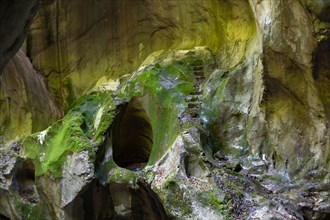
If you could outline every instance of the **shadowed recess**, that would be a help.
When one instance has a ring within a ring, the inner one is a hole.
[[[152,129],[149,118],[139,99],[139,98],[134,97],[125,105],[123,107],[121,111],[114,121],[112,128],[113,150],[113,157],[116,164],[124,168],[133,170],[137,168],[144,167],[147,162],[148,162],[153,143],[153,134]]]
[[[19,194],[23,200],[32,204],[36,204],[39,203],[39,195],[38,195],[35,183],[35,168],[34,164],[32,160],[27,160],[23,162],[22,167],[17,173],[17,178],[19,189]]]
[[[77,197],[69,204],[65,208],[65,215],[66,219],[95,220],[100,220],[113,219],[114,215],[113,206],[110,192],[107,186],[100,185],[97,181],[93,181],[83,193]]]
[[[153,219],[164,220],[169,219],[163,206],[155,192],[153,192],[150,186],[140,182],[135,190],[127,185],[128,184],[122,183],[110,183],[109,188],[111,193],[114,209],[115,214],[112,219],[117,219],[115,220],[124,219],[130,219],[134,220],[145,219]]]
[[[93,181],[88,187],[88,189],[76,198],[70,204],[65,207],[65,219],[94,220],[108,220],[112,219],[116,220],[123,219],[130,219],[134,220],[145,219],[155,219],[162,220],[169,219],[164,208],[158,197],[149,186],[142,183],[138,183],[138,188],[133,189],[125,183],[111,183],[105,186],[101,185],[96,181]]]
[[[0,215],[0,220],[11,220],[9,218],[1,214]]]

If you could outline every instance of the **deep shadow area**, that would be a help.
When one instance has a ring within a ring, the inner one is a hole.
[[[153,143],[153,133],[149,118],[139,99],[139,98],[134,97],[126,104],[122,108],[120,112],[115,119],[112,125],[113,156],[113,158],[117,165],[121,167],[133,170],[146,166],[144,165],[148,162]]]
[[[313,64],[314,62],[313,71],[313,76],[316,82],[316,84],[320,92],[320,96],[324,105],[327,115],[328,119],[330,119],[330,65],[330,39],[327,39],[320,42],[319,42],[318,46],[314,52],[314,57]]]
[[[168,219],[167,215],[164,208],[157,195],[149,186],[142,183],[138,183],[139,187],[140,188],[132,190],[132,203],[133,219],[154,219],[163,220]]]
[[[19,190],[19,194],[23,200],[24,200],[32,204],[36,204],[39,203],[39,196],[36,188],[35,181],[35,167],[33,161],[29,159],[23,162],[21,169],[19,169],[16,176],[18,184]]]
[[[11,219],[1,214],[0,215],[0,220],[9,220]]]
[[[115,214],[116,215],[112,218],[117,220],[122,219],[131,219],[135,220],[146,219],[151,219],[164,220],[169,219],[163,206],[155,192],[154,193],[150,187],[142,182],[138,183],[138,188],[133,189],[124,183],[113,183],[109,184],[109,189],[110,189],[114,206]]]
[[[153,219],[164,220],[168,218],[164,208],[157,195],[152,190],[150,187],[142,183],[138,183],[138,188],[134,189],[124,183],[111,183],[105,186],[101,185],[95,179],[89,186],[87,190],[73,200],[70,204],[65,207],[65,217],[68,219],[91,220],[109,220],[130,219],[134,220],[147,219]]]
[[[96,180],[91,183],[86,191],[79,196],[76,197],[70,204],[65,207],[65,212],[66,218],[70,219],[91,220],[107,220],[113,219],[114,212],[112,203],[111,196],[108,186],[101,186]]]
[[[330,78],[330,70],[329,72],[330,66],[330,40],[328,39],[320,42],[317,48],[314,53],[314,57],[313,64],[314,62],[313,71],[313,76],[315,80],[317,80],[322,77]]]
[[[35,167],[32,160],[26,160],[25,162],[24,160],[22,167],[17,174],[18,181],[21,183],[28,182],[34,182],[35,180]]]

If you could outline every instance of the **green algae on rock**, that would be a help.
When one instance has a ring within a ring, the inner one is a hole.
[[[115,106],[112,102],[111,98],[111,94],[103,92],[94,92],[78,101],[76,106],[62,119],[44,131],[33,135],[24,139],[23,144],[26,157],[34,160],[36,167],[36,175],[38,176],[50,173],[57,178],[61,177],[63,164],[68,156],[66,155],[84,150],[88,150],[92,156],[96,153],[94,148],[100,144],[102,139],[100,135],[104,133],[108,128],[110,126],[115,113]],[[99,115],[97,112],[101,108],[106,114]]]
[[[180,113],[187,105],[184,98],[193,90],[193,81],[194,79],[190,70],[187,65],[174,63],[164,67],[158,66],[149,66],[141,72],[136,73],[128,83],[127,91],[132,90],[132,84],[134,91],[139,91],[140,88],[144,95],[143,100],[146,100],[145,109],[149,114],[150,122],[152,126],[154,135],[153,140],[153,148],[150,155],[149,164],[152,164],[159,159],[166,151],[173,141],[180,128],[178,117]]]

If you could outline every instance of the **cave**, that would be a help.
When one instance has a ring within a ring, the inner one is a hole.
[[[69,204],[65,208],[65,219],[75,219],[108,220],[113,219],[117,220],[124,219],[157,219],[162,220],[169,219],[163,206],[156,193],[152,190],[150,186],[140,182],[137,185],[138,187],[134,189],[124,183],[113,182],[107,185],[102,185],[94,180],[89,186],[87,190],[77,197]]]
[[[100,184],[94,180],[88,187],[85,192],[78,196],[69,204],[65,208],[65,217],[68,219],[82,219],[80,220],[89,219],[113,219],[114,214],[112,201],[110,192],[108,187]]]
[[[24,161],[22,167],[20,171],[19,171],[17,176],[20,183],[29,182],[34,182],[35,180],[35,167],[32,160],[29,159],[29,160]]]
[[[330,219],[330,12],[330,0],[271,1],[267,0],[158,0],[91,0],[87,1],[53,0],[0,0],[0,219],[242,219]]]
[[[153,145],[153,133],[149,118],[145,110],[142,105],[140,98],[133,97],[130,101],[122,106],[120,111],[114,121],[112,125],[113,158],[115,162],[118,166],[132,170],[136,170],[144,167],[147,163],[149,159],[151,150]]]
[[[132,188],[125,183],[110,183],[109,188],[111,193],[114,210],[114,214],[113,219],[132,219],[136,220],[141,219],[157,219],[162,220],[169,219],[165,210],[163,206],[156,193],[152,190],[150,186],[142,182],[138,182],[136,188]]]
[[[39,195],[38,195],[35,183],[35,167],[33,161],[29,159],[23,162],[21,169],[19,169],[16,176],[19,189],[19,194],[22,199],[32,204],[35,204],[39,203]]]

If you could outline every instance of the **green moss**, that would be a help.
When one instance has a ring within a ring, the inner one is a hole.
[[[110,172],[118,167],[114,161],[113,158],[110,158],[107,162],[103,163],[96,172],[97,178],[102,185],[106,185],[108,183],[109,179],[109,173],[112,173]]]
[[[61,120],[46,130],[44,140],[42,140],[41,133],[35,134],[28,137],[22,142],[25,147],[25,154],[28,158],[33,159],[36,166],[36,176],[43,175],[49,172],[56,178],[61,177],[63,164],[66,159],[68,154],[85,150],[89,150],[89,155],[92,159],[95,157],[95,153],[92,147],[92,141],[96,145],[100,145],[102,141],[101,136],[108,128],[110,126],[115,114],[114,111],[116,106],[112,103],[111,94],[104,92],[95,92],[81,98],[81,99],[77,101],[76,106]],[[96,116],[97,111],[102,111],[97,126],[95,124]]]
[[[224,207],[225,207],[223,203],[217,198],[213,192],[209,192],[209,202],[210,204],[221,212],[224,212]]]
[[[33,159],[36,163],[36,176],[42,175],[48,172],[52,173],[54,177],[60,177],[62,172],[62,166],[68,154],[86,149],[91,149],[90,143],[88,139],[84,136],[84,131],[80,128],[84,121],[83,116],[78,112],[73,112],[67,115],[62,121],[60,121],[50,128],[47,134],[43,143],[39,140],[37,135],[34,135],[25,139],[26,140],[22,143],[26,146],[25,155],[29,158]]]
[[[166,152],[173,142],[181,129],[178,117],[178,115],[188,106],[184,98],[194,90],[194,78],[189,65],[183,62],[173,62],[170,64],[162,66],[158,64],[149,66],[137,73],[127,84],[127,85],[121,93],[122,98],[126,93],[126,97],[141,96],[143,93],[147,103],[146,110],[150,119],[154,134],[153,141],[153,147],[148,164],[152,164],[155,162]]]
[[[173,181],[169,181],[167,186],[158,192],[157,194],[160,195],[164,205],[166,209],[173,213],[181,213],[178,215],[182,217],[184,216],[188,216],[192,211],[190,202],[187,202],[191,199],[185,198],[185,194],[182,190],[182,189],[175,180],[171,180]]]
[[[95,114],[93,122],[94,122],[94,141],[98,141],[98,142],[102,141],[100,139],[101,135],[105,133],[112,123],[117,113],[116,108],[117,106],[113,103],[112,99],[106,98],[102,108],[98,110],[100,111],[99,114]],[[98,117],[100,113],[102,117],[98,118]]]
[[[180,112],[174,108],[172,109],[168,107],[166,108],[162,108],[158,105],[154,105],[150,107],[150,118],[154,134],[153,141],[153,146],[149,161],[149,164],[152,164],[162,157],[174,141],[181,128],[178,121],[178,115]],[[153,102],[157,102],[153,96],[152,98]]]
[[[25,203],[19,200],[16,200],[16,207],[17,211],[21,214],[19,215],[25,218],[22,219],[26,220],[45,219],[47,218],[47,207],[46,203],[42,203],[34,205],[28,204],[30,203]]]
[[[106,91],[97,91],[82,97],[80,100],[79,99],[72,110],[76,112],[81,112],[84,118],[84,123],[82,127],[87,136],[95,141],[100,141],[100,135],[104,133],[110,126],[115,115],[116,106],[113,102],[112,97],[113,93]]]
[[[132,187],[133,188],[137,187],[137,177],[135,173],[129,170],[118,167],[116,169],[115,167],[112,173],[109,177],[108,179],[108,183],[114,182],[119,183],[126,183]]]

